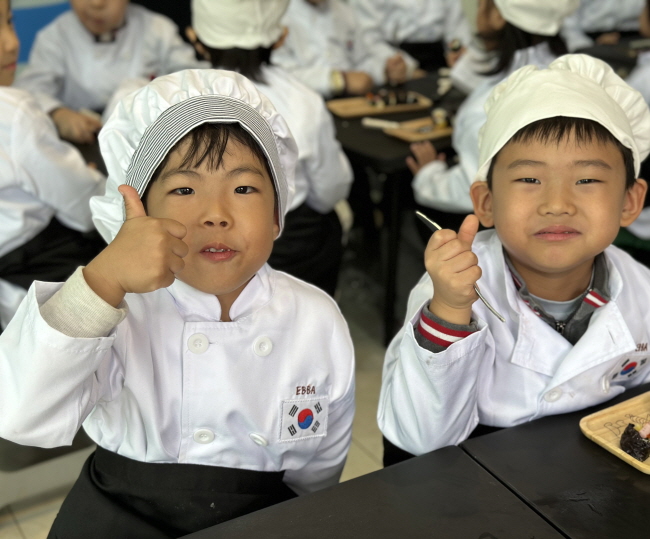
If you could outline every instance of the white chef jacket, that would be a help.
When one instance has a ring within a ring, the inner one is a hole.
[[[565,19],[560,34],[565,40],[568,48],[571,52],[594,45],[594,41],[586,34],[594,32],[639,31],[639,17],[645,5],[645,0],[582,0],[577,11]]]
[[[93,35],[85,29],[73,11],[63,13],[37,34],[27,65],[17,78],[15,85],[36,93],[45,111],[50,112],[58,107],[64,106],[74,109],[102,110],[123,79],[142,77],[149,79],[187,68],[206,67],[206,63],[197,62],[192,46],[184,42],[179,35],[177,26],[168,18],[133,4],[127,7],[125,26],[118,30],[113,43],[97,43]]]
[[[626,80],[627,83],[642,94],[646,102],[650,105],[650,51],[644,51],[638,55],[636,66],[628,76]]]
[[[650,51],[646,51],[639,54],[637,59],[637,63],[634,69],[627,78],[626,82],[642,94],[646,102],[650,105]],[[646,239],[650,239],[650,207],[645,207],[639,216],[628,228],[632,232],[639,237]]]
[[[610,301],[594,311],[586,332],[574,346],[535,314],[519,295],[504,259],[502,244],[493,229],[477,234],[473,247],[483,271],[479,284],[483,295],[507,320],[503,324],[479,301],[474,303],[472,317],[478,322],[479,330],[436,354],[418,346],[413,332],[423,306],[430,301],[434,289],[427,273],[411,291],[405,324],[390,345],[386,353],[377,420],[382,431],[391,442],[411,453],[420,454],[464,441],[479,423],[491,426],[509,427],[549,415],[575,411],[609,400],[629,388],[646,382],[650,376],[648,343],[650,339],[650,270],[616,247],[610,245],[605,252],[609,274]]]
[[[145,294],[127,294],[128,314],[106,337],[72,338],[51,328],[38,310],[60,287],[61,283],[35,282],[10,325],[0,337],[0,410],[0,436],[18,443],[46,447],[69,445],[81,424],[98,446],[142,462],[190,463],[259,471],[285,471],[284,481],[300,494],[337,483],[349,447],[354,409],[354,369],[353,348],[346,323],[334,301],[317,288],[264,265],[230,308],[231,322],[222,322],[219,300],[178,280],[168,288]],[[303,428],[296,423],[300,411],[311,408],[312,422]]]
[[[259,90],[266,95],[288,124],[298,146],[299,156],[295,178],[295,193],[289,212],[305,202],[313,209],[324,214],[330,212],[338,201],[347,198],[353,178],[352,169],[336,137],[334,122],[321,96],[298,80],[284,69],[274,66],[263,66],[262,75],[266,84],[254,82]]]
[[[282,22],[288,28],[289,32],[284,44],[272,52],[272,63],[282,67],[291,73],[304,84],[326,97],[331,95],[330,74],[334,70],[367,72],[377,85],[385,83],[385,62],[395,52],[382,46],[380,42],[370,42],[360,27],[354,9],[340,0],[329,0],[315,7],[304,0],[292,0]],[[408,68],[414,68],[417,62],[403,52]]]
[[[52,120],[39,107],[33,96],[24,90],[8,87],[0,87],[0,257],[25,244],[46,228],[53,217],[69,228],[85,232],[93,229],[89,201],[92,196],[103,194],[106,180],[102,174],[87,167],[80,153],[71,145],[60,140]],[[5,325],[13,315],[25,292],[22,288],[0,279],[0,324]]]
[[[483,74],[490,71],[496,67],[498,59],[494,51],[486,51],[478,39],[474,39],[469,44],[466,51],[456,62],[451,68],[449,75],[452,81],[454,87],[467,94],[471,93],[487,80],[491,80],[491,76]]]
[[[546,42],[517,51],[508,72],[491,76],[467,97],[456,114],[452,138],[452,144],[458,155],[459,163],[451,168],[443,162],[437,160],[427,164],[415,175],[412,184],[416,201],[420,204],[444,211],[461,213],[473,211],[473,206],[469,195],[469,191],[479,167],[479,152],[478,141],[480,128],[487,121],[484,106],[493,88],[511,73],[524,66],[530,64],[546,68],[555,58]]]
[[[463,13],[461,1],[455,0],[350,0],[350,4],[355,8],[360,26],[371,36],[372,41],[385,42],[395,44],[403,42],[413,43],[442,41],[447,44],[457,38],[464,44],[468,44],[472,35],[469,25]]]

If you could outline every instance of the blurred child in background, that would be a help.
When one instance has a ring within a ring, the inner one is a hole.
[[[617,44],[622,35],[638,35],[639,27],[639,16],[644,7],[644,0],[581,0],[579,9],[566,19],[562,28],[561,33],[567,44],[568,49],[572,52],[599,44]]]
[[[103,246],[103,241],[82,234],[94,230],[89,205],[89,198],[103,193],[105,182],[103,175],[86,165],[80,153],[70,145],[60,140],[51,118],[43,112],[32,95],[26,91],[12,87],[18,56],[19,44],[13,26],[9,0],[0,0],[0,328],[6,326],[34,280],[64,280],[80,265],[92,259]]]
[[[102,124],[97,116],[87,111],[101,113],[112,94],[124,79],[144,77],[150,80],[157,76],[192,67],[199,67],[192,47],[181,39],[176,26],[171,20],[137,5],[130,5],[129,0],[70,0],[72,10],[61,15],[37,34],[27,65],[15,82],[18,87],[31,91],[37,96],[43,109],[52,116],[61,137],[76,143],[88,143],[93,141]]]
[[[368,41],[376,44],[375,48],[387,48],[387,54],[394,54],[405,51],[417,60],[421,69],[431,71],[447,65],[444,52],[450,53],[449,46],[452,42],[456,42],[455,46],[459,48],[468,45],[472,38],[470,28],[466,20],[459,0],[351,0],[350,5],[355,9],[359,23],[368,37]]]
[[[274,51],[272,61],[292,74],[303,83],[326,97],[344,94],[363,95],[370,91],[373,86],[387,83],[396,84],[406,81],[417,67],[415,60],[402,52],[387,51],[380,41],[371,42],[361,28],[354,9],[341,0],[291,0],[288,10],[283,21],[289,32],[283,46]]]

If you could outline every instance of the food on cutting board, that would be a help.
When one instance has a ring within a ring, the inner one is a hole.
[[[650,422],[640,426],[630,423],[621,435],[620,444],[621,449],[636,459],[642,462],[646,460],[650,455]]]
[[[377,93],[370,93],[366,94],[367,101],[372,105],[378,108],[389,106],[405,104],[413,104],[418,103],[418,94],[413,91],[380,89]]]

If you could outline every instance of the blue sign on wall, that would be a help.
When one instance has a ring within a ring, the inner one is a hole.
[[[14,24],[21,46],[20,50],[19,63],[26,63],[36,34],[40,29],[48,24],[60,14],[70,9],[69,3],[65,0],[64,2],[53,4],[50,2],[46,5],[41,6],[35,5],[30,5],[27,7],[19,7],[21,2],[14,2],[13,5]],[[37,4],[37,2],[31,2],[31,4]]]

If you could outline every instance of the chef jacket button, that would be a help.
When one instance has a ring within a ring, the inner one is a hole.
[[[214,433],[208,429],[198,429],[194,434],[193,438],[197,443],[206,444],[211,443],[214,439]]]
[[[268,445],[268,443],[267,439],[262,436],[262,435],[254,433],[251,433],[249,436],[256,444],[263,447]]]
[[[608,376],[604,376],[601,381],[601,386],[603,390],[603,392],[608,393],[609,393],[610,389],[610,381]]]
[[[201,354],[207,351],[209,346],[209,342],[207,337],[204,334],[198,333],[189,337],[188,344],[189,350],[196,354]]]
[[[262,337],[258,337],[255,341],[253,345],[253,349],[256,355],[263,357],[269,355],[273,348],[273,344],[270,338],[264,336]]]
[[[545,394],[544,399],[548,402],[554,402],[560,399],[563,393],[561,389],[559,388],[555,388]]]

